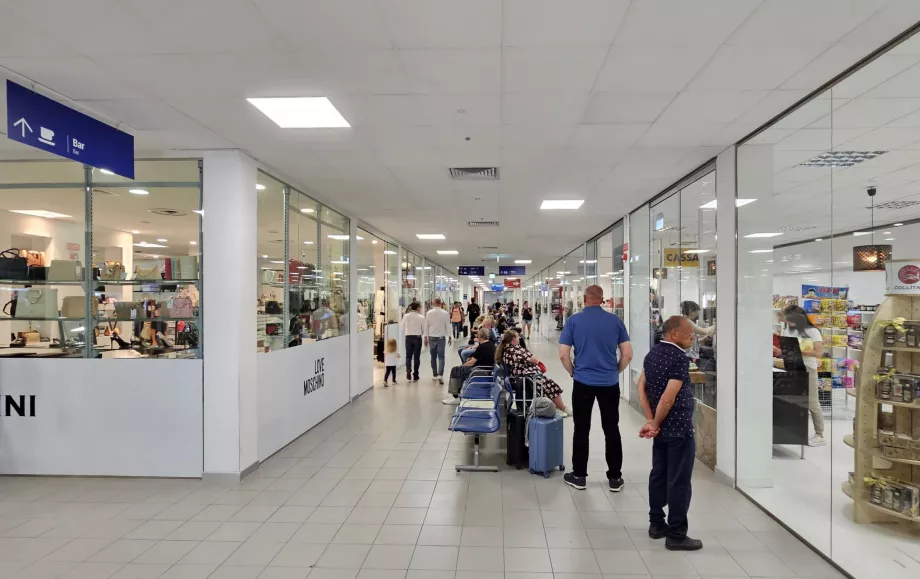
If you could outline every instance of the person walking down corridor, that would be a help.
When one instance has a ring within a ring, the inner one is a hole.
[[[695,457],[695,444],[693,418],[695,404],[689,372],[690,361],[685,352],[693,343],[695,330],[693,322],[685,316],[672,316],[664,322],[662,340],[651,349],[644,361],[638,385],[640,404],[648,421],[639,431],[640,437],[653,439],[652,468],[649,479],[649,536],[653,539],[666,538],[665,548],[674,551],[689,551],[702,549],[702,541],[687,536],[688,524],[687,515],[691,499],[691,480]],[[668,506],[668,516],[666,524],[664,506]]]
[[[472,297],[467,307],[467,316],[469,320],[471,328],[474,324],[475,320],[479,317],[481,312],[480,307],[477,303],[475,297]]]
[[[412,302],[408,307],[408,309],[401,322],[402,328],[402,332],[405,337],[407,382],[419,381],[419,368],[423,337],[425,331],[426,319],[419,313],[420,305],[418,302]]]
[[[453,331],[453,338],[456,339],[461,335],[463,326],[464,315],[462,305],[460,302],[454,302],[450,314],[450,319]]]
[[[429,349],[434,380],[440,384],[444,384],[443,377],[445,358],[446,342],[452,342],[450,316],[442,307],[442,300],[436,296],[432,302],[433,307],[426,315],[425,331],[424,336],[425,344]]]
[[[619,403],[620,399],[619,374],[628,366],[633,354],[626,328],[619,317],[602,309],[603,289],[596,284],[586,288],[584,297],[585,309],[568,317],[561,334],[559,353],[563,365],[573,378],[572,405],[574,428],[572,461],[574,470],[564,475],[564,482],[579,490],[586,489],[587,466],[589,453],[589,438],[594,401],[597,400],[606,441],[607,480],[610,492],[620,492],[624,487],[622,472],[623,453],[619,424]],[[574,347],[574,364],[570,355]]]

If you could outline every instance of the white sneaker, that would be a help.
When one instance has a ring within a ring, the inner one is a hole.
[[[823,436],[817,434],[812,437],[808,440],[808,445],[812,447],[825,446],[826,442]]]
[[[456,398],[452,396],[449,396],[442,400],[442,404],[447,405],[457,406],[461,403],[460,402],[459,398]]]
[[[438,376],[433,376],[432,380],[434,381],[432,382],[437,382],[438,380]]]

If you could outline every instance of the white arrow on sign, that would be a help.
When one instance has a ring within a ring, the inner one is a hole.
[[[34,131],[24,118],[20,118],[19,120],[14,123],[14,127],[21,126],[22,136],[24,139],[27,128],[30,133]]]

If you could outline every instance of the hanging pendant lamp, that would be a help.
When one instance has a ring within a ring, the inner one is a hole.
[[[867,191],[870,199],[871,207],[871,233],[873,243],[869,245],[855,246],[853,249],[853,272],[874,271],[884,271],[886,262],[892,259],[892,246],[883,244],[874,244],[874,197],[876,193],[876,187],[870,187]]]

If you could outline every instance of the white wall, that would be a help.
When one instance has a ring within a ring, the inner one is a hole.
[[[339,337],[306,344],[301,346],[263,354],[257,357],[258,393],[258,459],[263,461],[350,401],[349,371],[349,336]],[[312,379],[309,390],[305,393],[305,383]],[[321,371],[317,372],[317,363],[322,363]]]
[[[736,431],[735,424],[736,378],[735,372],[736,330],[736,211],[735,207],[736,189],[736,147],[731,147],[718,156],[716,162],[716,191],[718,236],[716,240],[717,270],[716,285],[717,303],[717,324],[715,342],[717,349],[717,407],[716,458],[715,470],[728,480],[734,481],[736,475],[735,454]]]
[[[11,397],[35,395],[34,416],[3,416],[0,420],[0,474],[68,475],[75,476],[200,477],[202,470],[202,360],[183,360],[5,359],[0,366],[0,393]]]

